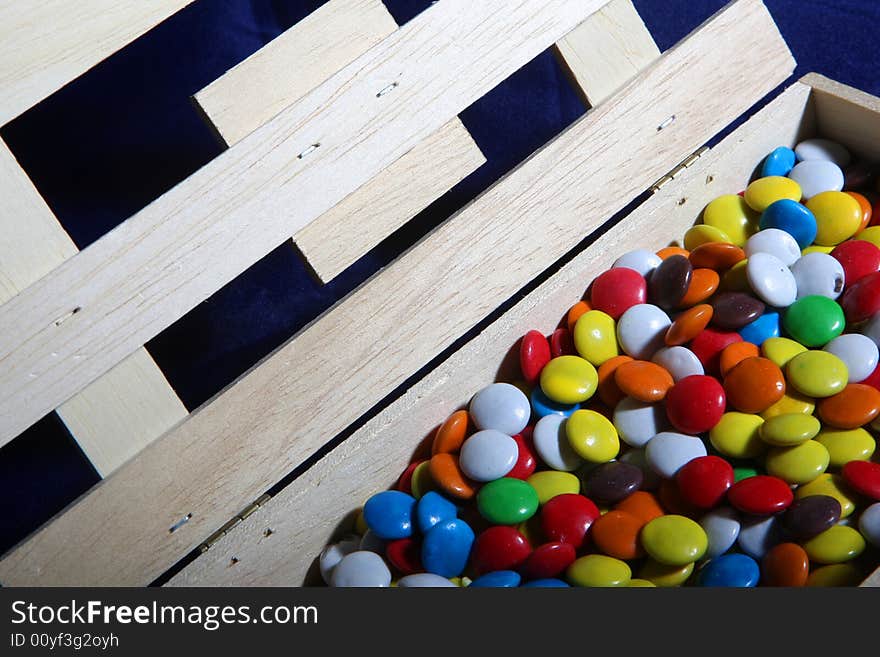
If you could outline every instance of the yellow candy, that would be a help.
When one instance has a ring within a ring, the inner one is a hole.
[[[564,355],[553,359],[542,369],[540,377],[540,386],[545,395],[554,401],[564,404],[572,404],[586,401],[595,393],[598,383],[598,375],[594,366],[586,360],[578,356]]]
[[[854,564],[850,563],[843,563],[823,566],[811,571],[807,580],[806,586],[811,587],[849,587],[856,586],[862,582],[865,577],[863,570]]]
[[[850,430],[841,430],[825,428],[818,434],[816,441],[825,446],[830,456],[830,466],[834,468],[842,468],[847,462],[857,460],[869,460],[876,449],[876,442],[869,432],[862,428]]]
[[[747,266],[747,260],[741,260],[723,274],[720,284],[720,290],[727,292],[751,292],[751,288],[748,281],[746,268]]]
[[[709,436],[711,444],[723,455],[732,458],[754,458],[765,451],[767,445],[760,439],[760,428],[764,422],[760,416],[738,412],[729,412],[724,414],[718,424],[710,430]]]
[[[760,434],[762,440],[768,444],[780,447],[791,447],[799,445],[815,438],[822,428],[819,420],[814,416],[801,413],[785,413],[768,418],[761,427]]]
[[[639,572],[639,577],[651,582],[657,587],[676,587],[680,586],[686,582],[693,572],[694,568],[694,563],[690,563],[683,566],[671,566],[659,563],[652,559],[647,559],[644,563]]]
[[[626,587],[633,588],[653,588],[657,586],[654,583],[646,579],[634,578],[629,581]]]
[[[673,566],[683,566],[697,561],[703,556],[708,548],[708,538],[706,532],[698,523],[691,519],[680,515],[669,514],[653,519],[642,528],[640,535],[640,541],[646,552],[656,561],[663,564]]]
[[[816,245],[827,246],[834,246],[852,237],[860,228],[863,216],[861,207],[857,200],[844,192],[828,191],[819,194],[811,198],[805,205],[812,211],[816,219],[818,229],[815,241]]]
[[[417,466],[413,473],[411,481],[411,486],[412,496],[417,499],[421,498],[425,493],[435,490],[439,488],[430,473],[429,468],[429,461],[425,461]]]
[[[566,572],[566,580],[574,586],[587,587],[623,587],[627,586],[632,576],[631,570],[627,562],[604,555],[594,554],[579,558],[570,565]]]
[[[766,456],[765,465],[768,474],[780,478],[790,484],[805,484],[812,481],[827,469],[830,458],[827,449],[821,444],[814,440],[808,440],[802,444],[792,447],[779,447],[771,449]]]
[[[612,423],[603,415],[595,411],[582,409],[574,412],[565,423],[565,430],[569,443],[574,451],[584,459],[593,463],[602,463],[610,461],[618,455],[620,448],[618,432]]]
[[[723,231],[715,227],[704,224],[698,224],[687,230],[683,240],[684,248],[691,251],[703,244],[716,242],[727,243],[731,243],[731,238]]]
[[[783,368],[791,359],[808,349],[801,344],[788,338],[780,337],[775,337],[765,340],[761,347],[761,351],[763,356],[775,363],[778,367]]]
[[[841,506],[841,518],[845,518],[851,515],[855,509],[855,502],[853,498],[847,490],[842,478],[837,474],[823,473],[813,481],[807,484],[798,487],[795,491],[795,498],[800,499],[813,495],[827,495],[836,498]]]
[[[812,245],[802,250],[802,256],[811,254],[812,253],[818,253],[829,254],[833,251],[834,247],[832,246],[828,246]]]
[[[547,470],[534,473],[526,480],[535,490],[542,505],[557,495],[569,493],[580,493],[580,482],[577,476],[571,473],[551,470]]]
[[[784,199],[789,199],[800,202],[802,195],[802,191],[798,183],[786,177],[772,176],[756,180],[749,185],[744,196],[746,203],[755,211],[762,212],[774,202]]]
[[[787,381],[799,392],[810,397],[819,398],[829,397],[843,390],[848,381],[848,372],[846,364],[839,358],[830,352],[814,350],[810,350],[796,356],[790,360],[786,367]]]
[[[756,222],[758,217],[741,196],[737,195],[725,195],[715,199],[707,205],[703,213],[703,224],[722,230],[732,243],[740,247],[744,246],[749,237],[756,232]]]
[[[867,241],[872,243],[880,249],[880,226],[872,226],[867,228],[856,235],[855,240]]]
[[[812,399],[802,395],[794,390],[789,390],[783,397],[760,414],[763,419],[767,420],[780,415],[796,413],[805,414],[812,414],[815,409],[815,403]]]
[[[613,318],[601,311],[591,310],[582,315],[576,322],[573,337],[575,347],[579,355],[597,367],[606,361],[620,354],[616,334],[616,324]]]
[[[363,513],[363,509],[360,509],[355,520],[355,525],[354,529],[357,534],[363,536],[366,532],[368,528]]]
[[[843,525],[835,525],[816,536],[803,543],[803,547],[812,562],[826,564],[836,564],[852,560],[861,554],[866,546],[865,540],[859,532],[851,527]]]

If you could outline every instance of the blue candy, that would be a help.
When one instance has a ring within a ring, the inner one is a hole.
[[[775,228],[789,233],[795,240],[801,249],[805,249],[812,244],[817,235],[817,221],[811,210],[802,204],[790,199],[784,199],[772,203],[763,213],[760,219],[759,226],[761,230]]]
[[[568,417],[572,415],[575,411],[580,409],[580,404],[564,404],[558,403],[548,398],[543,392],[539,386],[536,386],[531,393],[531,404],[533,412],[539,419],[547,415],[556,414]]]
[[[364,506],[363,513],[366,524],[373,533],[380,538],[387,540],[393,540],[410,537],[413,532],[412,523],[416,501],[414,497],[400,491],[384,491],[371,497]]]
[[[761,172],[761,177],[776,176],[787,176],[795,166],[796,162],[796,154],[792,149],[785,147],[779,147],[768,155],[763,164]]]
[[[705,587],[756,587],[759,580],[760,574],[759,566],[755,559],[745,554],[729,553],[718,557],[710,561],[701,571],[698,578],[699,585]]]
[[[743,340],[754,344],[760,347],[766,339],[780,336],[780,318],[779,313],[771,311],[765,313],[759,318],[739,329],[739,333]]]
[[[423,495],[419,500],[416,507],[416,522],[420,532],[425,533],[438,523],[444,520],[453,519],[457,517],[457,507],[451,502],[435,491],[430,491]]]
[[[522,585],[522,588],[566,588],[571,586],[569,584],[562,580],[554,578],[548,578],[544,579],[533,580]]]
[[[468,588],[514,588],[519,586],[521,581],[521,577],[517,572],[508,570],[501,570],[488,573],[472,581]]]
[[[424,536],[421,552],[422,564],[426,571],[449,578],[459,576],[465,569],[475,537],[474,533],[470,526],[462,520],[457,518],[441,521],[434,525]]]

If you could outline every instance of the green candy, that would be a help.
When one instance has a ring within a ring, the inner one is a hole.
[[[840,305],[828,297],[817,295],[809,295],[798,300],[788,308],[784,315],[783,324],[786,331],[791,337],[803,345],[809,347],[821,347],[842,334],[846,324],[845,316]]]
[[[525,481],[513,478],[502,478],[483,485],[477,495],[477,506],[481,515],[491,523],[503,525],[515,525],[527,520],[535,514],[539,505],[538,495],[534,487]]]
[[[757,476],[759,472],[756,468],[752,467],[734,467],[734,482],[738,482],[744,479],[751,477]]]

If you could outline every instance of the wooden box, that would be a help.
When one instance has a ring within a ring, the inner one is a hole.
[[[105,480],[0,559],[2,585],[146,585],[159,578],[169,585],[297,585],[314,582],[314,560],[325,543],[350,528],[355,509],[371,494],[388,487],[441,421],[489,382],[516,378],[516,342],[530,328],[550,332],[592,279],[628,249],[658,248],[680,238],[712,197],[736,190],[771,149],[817,135],[837,140],[862,156],[880,158],[880,100],[814,74],[792,84],[712,149],[703,145],[788,78],[795,63],[761,0],[735,1],[662,56],[628,0],[538,0],[522,2],[442,0],[398,30],[374,0],[334,0],[195,97],[229,147],[228,151],[80,254],[62,248],[42,270],[32,267],[0,314],[0,391],[0,435],[5,443],[46,412],[57,408],[75,436],[90,436],[96,459],[118,440],[120,427],[141,428],[139,442],[103,459]],[[328,279],[483,161],[455,114],[552,43],[591,108],[580,120],[201,408],[189,413],[176,404],[142,344],[292,234],[318,275]],[[134,387],[135,402],[119,401],[117,416],[95,421],[109,394]],[[286,80],[283,59],[308,52],[311,75]],[[653,193],[610,229],[604,223],[646,190]],[[358,235],[358,248],[342,254],[339,245]],[[482,332],[460,346],[455,342],[477,325]],[[8,119],[38,95],[4,110]],[[390,402],[385,398],[404,382],[409,389]],[[416,380],[413,375],[430,362],[433,369]],[[139,17],[144,26],[164,16]],[[21,235],[26,244],[47,238]]]

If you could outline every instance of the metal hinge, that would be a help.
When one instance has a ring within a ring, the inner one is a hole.
[[[204,553],[220,540],[233,528],[256,511],[272,497],[268,494],[264,494],[225,524],[213,534],[203,543],[199,547],[199,552]]]
[[[709,151],[709,146],[703,146],[689,156],[670,171],[655,182],[651,187],[652,193],[656,193],[664,186],[675,178],[675,176],[691,166],[704,154]]]

